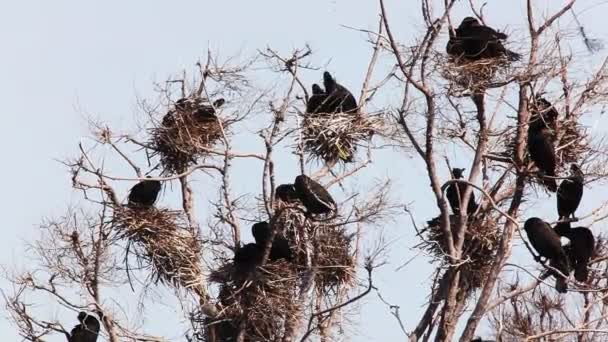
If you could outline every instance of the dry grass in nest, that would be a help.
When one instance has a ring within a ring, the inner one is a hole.
[[[301,137],[305,152],[309,154],[309,159],[315,159],[322,160],[328,163],[334,163],[339,161],[346,162],[353,162],[357,147],[370,140],[373,135],[383,130],[383,120],[379,114],[373,115],[365,115],[349,113],[317,113],[315,114],[305,114],[302,123],[302,132]]]
[[[453,92],[464,92],[470,90],[480,90],[495,87],[502,84],[507,81],[508,76],[510,73],[510,62],[504,58],[484,59],[473,61],[466,58],[450,58],[440,65],[443,65],[442,73],[443,77],[451,83]]]
[[[141,267],[150,269],[153,281],[158,282],[178,288],[190,289],[200,294],[204,294],[204,288],[202,283],[203,277],[200,262],[200,244],[198,239],[187,229],[188,225],[186,220],[183,216],[182,212],[165,209],[148,208],[148,209],[121,207],[114,211],[114,226],[120,237],[128,240],[131,250],[136,256]]]
[[[245,341],[280,341],[284,330],[285,323],[291,320],[299,311],[296,301],[298,294],[296,271],[286,261],[280,260],[257,268],[244,280],[229,280],[229,276],[215,278],[225,280],[220,285],[220,295],[221,309],[219,315],[212,320],[208,324],[217,326],[216,335],[221,335],[219,341],[227,341],[236,340],[239,326],[245,326]],[[232,268],[224,265],[221,269],[228,270]]]
[[[155,152],[154,155],[158,155],[163,166],[165,174],[170,174],[181,173],[200,158],[208,154],[208,149],[212,147],[218,139],[222,138],[222,128],[228,127],[229,123],[218,118],[209,118],[205,120],[196,120],[193,114],[199,107],[208,105],[203,103],[200,100],[192,102],[197,104],[188,106],[183,110],[173,109],[167,114],[163,120],[164,122],[150,130],[151,140],[149,144]],[[165,124],[170,121],[172,124]]]
[[[355,278],[355,264],[350,250],[352,239],[341,227],[321,227],[314,235],[314,250],[313,265],[316,269],[315,278],[315,284],[318,289],[328,289],[342,285],[351,286]]]
[[[558,122],[558,126],[556,142],[556,169],[558,172],[569,169],[569,165],[572,163],[578,163],[581,157],[587,154],[589,150],[589,143],[585,136],[587,136],[586,132],[578,123],[576,117],[570,117]]]
[[[308,220],[302,211],[295,209],[289,209],[278,212],[274,223],[289,242],[294,254],[295,263],[299,269],[306,269],[310,259],[307,251],[311,251],[310,264],[315,271],[315,283],[318,289],[326,289],[343,285],[351,285],[354,280],[355,264],[351,254],[351,247],[352,237],[348,235],[343,227],[333,225],[329,222],[319,222]]]
[[[481,217],[475,217],[470,220],[465,236],[463,248],[462,260],[465,261],[460,267],[461,274],[460,279],[461,283],[460,286],[468,292],[476,289],[480,287],[490,267],[499,243],[500,233],[494,220],[486,215],[481,215]],[[428,226],[425,230],[425,240],[419,246],[435,257],[443,262],[448,262],[447,255],[447,247],[443,231],[440,225],[440,216],[428,222]],[[453,231],[457,224],[458,216],[450,215],[450,221]]]

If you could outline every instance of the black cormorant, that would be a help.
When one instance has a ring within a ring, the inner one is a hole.
[[[578,164],[571,164],[570,171],[571,171],[571,175],[560,183],[557,193],[557,206],[558,214],[560,219],[567,218],[571,216],[575,217],[575,212],[581,201],[583,194],[583,189],[584,175]]]
[[[463,56],[468,59],[473,60],[478,60],[488,58],[506,57],[509,61],[516,61],[520,59],[522,55],[506,49],[501,42],[507,38],[506,34],[496,31],[490,27],[481,25],[477,19],[472,17],[465,17],[455,32],[455,37],[450,31],[450,39],[446,47],[447,54],[459,57]]]
[[[569,273],[568,259],[562,247],[559,235],[552,229],[550,225],[537,217],[534,217],[527,220],[524,225],[524,229],[531,244],[541,257],[544,257],[550,260],[549,264],[567,277]],[[556,278],[556,288],[559,293],[567,293],[567,279],[553,272],[551,272]]]
[[[253,270],[261,261],[262,253],[262,249],[255,243],[248,243],[241,247],[236,250],[234,256],[234,262],[240,271],[239,273],[244,273]]]
[[[283,184],[278,186],[275,190],[275,200],[277,199],[285,203],[291,203],[298,200],[299,198],[294,185],[292,184]]]
[[[193,112],[192,114],[194,118],[197,122],[204,122],[214,120],[216,119],[216,110],[222,106],[225,102],[224,98],[217,99],[219,100],[214,101],[212,106],[207,104],[198,106]]]
[[[557,188],[556,179],[548,177],[555,177],[556,158],[552,131],[544,125],[531,125],[528,131],[527,146],[530,157],[541,172],[544,185],[552,192],[556,192]]]
[[[78,315],[78,319],[81,323],[77,325],[72,329],[69,342],[96,342],[100,329],[100,324],[97,318],[84,312],[80,312]]]
[[[355,113],[357,110],[357,104],[355,99],[351,92],[343,86],[336,82],[329,72],[325,71],[323,75],[325,91],[327,95],[327,100],[326,100],[328,112],[332,112],[337,113],[341,112],[348,113]]]
[[[446,191],[446,196],[449,202],[452,209],[454,215],[459,215],[460,211],[460,199],[464,194],[467,184],[458,182],[459,183],[453,183],[449,185]],[[477,205],[475,201],[475,196],[473,192],[471,193],[467,207],[467,215],[473,215],[477,209]],[[452,173],[453,179],[462,179],[464,169],[460,168],[453,168]]]
[[[311,114],[328,112],[327,106],[328,102],[327,99],[327,95],[323,89],[317,84],[312,84],[312,94],[309,98],[307,104],[306,113]]]
[[[559,114],[555,108],[551,103],[538,94],[530,104],[530,118],[529,120],[530,130],[536,131],[542,128],[546,128],[555,129],[556,120]]]
[[[305,175],[300,175],[295,178],[294,185],[299,198],[308,211],[313,214],[325,214],[336,210],[336,203],[329,193],[322,185]]]
[[[159,193],[161,189],[161,182],[156,180],[144,180],[141,181],[131,188],[128,198],[128,203],[129,207],[143,207],[145,208],[152,207],[156,201]],[[149,175],[145,178],[151,178]]]
[[[565,252],[569,259],[571,265],[574,269],[574,273],[575,279],[581,282],[586,282],[588,279],[588,264],[594,252],[595,246],[595,240],[591,230],[585,227],[576,227],[565,231],[562,235],[570,240],[570,243],[564,247]]]
[[[276,232],[271,247],[269,258],[270,261],[276,261],[281,259],[292,260],[292,252],[288,241],[278,232]],[[271,227],[266,221],[255,223],[252,227],[252,233],[261,252],[263,251],[271,235]]]

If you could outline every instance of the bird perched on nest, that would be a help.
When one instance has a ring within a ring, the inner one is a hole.
[[[559,114],[553,105],[547,100],[543,96],[537,95],[530,103],[530,115],[529,124],[532,130],[537,130],[541,128],[546,128],[555,129],[556,120]]]
[[[463,195],[468,184],[457,182],[449,185],[446,191],[446,196],[452,209],[454,215],[460,215],[460,208],[461,198]],[[475,201],[475,196],[472,191],[468,202],[467,209],[467,213],[469,216],[474,214],[478,207]],[[452,168],[452,175],[453,179],[463,179],[463,171],[466,169],[460,168]]]
[[[276,261],[281,259],[292,260],[293,254],[289,242],[283,236],[276,232],[271,247],[269,257],[269,261]],[[263,252],[266,245],[271,237],[271,228],[267,221],[255,223],[252,227],[252,234],[260,251]]]
[[[217,119],[216,110],[222,106],[225,102],[224,98],[220,98],[213,102],[212,106],[207,104],[199,105],[192,113],[194,119],[198,122],[203,122]]]
[[[560,236],[566,237],[570,241],[564,248],[565,252],[569,260],[570,264],[574,269],[574,273],[575,279],[581,282],[586,282],[588,279],[588,265],[589,261],[593,255],[595,248],[595,240],[592,231],[585,227],[579,227],[571,228],[570,222],[558,222],[553,230]]]
[[[201,98],[182,98],[175,102],[175,110],[168,113],[163,117],[162,124],[165,128],[172,128],[175,124],[175,112],[190,113],[195,121],[199,122],[204,122],[216,119],[216,109],[220,108],[225,103],[225,99],[221,98],[214,101],[212,105],[208,104],[201,104]]]
[[[275,199],[277,199],[285,203],[293,203],[299,200],[299,197],[293,184],[283,184],[278,186],[275,190]]]
[[[572,217],[575,217],[575,212],[579,205],[583,195],[584,175],[578,164],[571,164],[570,169],[571,175],[560,183],[557,193],[557,206],[558,214],[560,219]]]
[[[532,160],[541,172],[541,177],[545,186],[552,192],[557,191],[557,184],[555,179],[549,177],[555,177],[556,159],[552,130],[544,124],[531,124],[528,130],[527,145],[528,151]]]
[[[347,113],[357,113],[357,104],[355,98],[349,90],[335,81],[335,80],[329,72],[325,71],[323,76],[325,91],[327,97],[324,103],[324,112],[331,113],[338,113],[342,112]]]
[[[505,48],[502,41],[507,39],[508,35],[496,31],[490,27],[482,25],[476,18],[470,17],[465,17],[455,32],[455,36],[450,30],[450,38],[446,47],[447,54],[457,57],[465,57],[466,59],[475,61],[483,59],[504,57],[510,61],[516,61],[520,59],[521,55]]]
[[[80,312],[78,315],[78,319],[80,323],[73,328],[70,335],[69,342],[96,342],[100,329],[100,324],[97,318],[84,312]]]
[[[549,265],[558,270],[567,277],[569,274],[569,268],[568,259],[561,245],[560,238],[558,234],[552,229],[550,225],[537,217],[527,219],[524,225],[524,229],[529,240],[534,249],[539,253],[539,257],[537,261],[540,261],[540,257],[544,257],[550,261]],[[555,272],[550,272],[556,279],[556,288],[559,293],[567,293],[567,279]]]
[[[261,262],[262,252],[261,248],[255,243],[249,243],[241,247],[236,250],[233,259],[236,266],[240,269],[240,273],[244,273],[252,270]]]
[[[322,185],[305,175],[300,175],[295,178],[294,186],[299,199],[301,200],[307,211],[313,214],[326,214],[336,210],[337,208],[336,203],[329,193]]]
[[[128,206],[132,208],[149,208],[153,206],[157,199],[159,193],[161,189],[161,182],[156,180],[143,180],[131,188],[128,198]],[[151,178],[149,175],[145,178]]]
[[[307,103],[306,114],[326,113],[331,111],[327,107],[328,102],[327,101],[327,95],[323,89],[317,84],[312,84],[312,94],[309,98]]]

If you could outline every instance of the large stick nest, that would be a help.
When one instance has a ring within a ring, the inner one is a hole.
[[[556,161],[556,172],[558,175],[569,169],[570,163],[579,163],[590,152],[590,144],[588,140],[586,130],[578,122],[577,117],[573,116],[561,119],[557,119],[554,125],[548,125],[552,132],[552,137],[554,142]],[[505,142],[504,149],[506,151],[501,154],[509,158],[513,158],[515,154],[516,138],[516,132],[515,127],[511,127],[501,140]],[[532,163],[526,147],[526,163]],[[538,182],[542,183],[542,180]]]
[[[444,78],[449,81],[451,92],[460,93],[470,90],[474,91],[501,86],[508,81],[512,74],[512,71],[510,67],[511,63],[505,58],[490,58],[478,60],[471,60],[464,57],[455,58],[450,57],[439,64],[442,66],[441,74]],[[443,55],[435,58],[445,58]]]
[[[165,209],[147,208],[134,208],[122,207],[115,210],[114,215],[114,226],[120,237],[126,239],[129,243],[129,249],[136,257],[140,267],[151,269],[151,280],[156,283],[160,282],[164,284],[178,288],[190,289],[202,295],[204,294],[203,277],[200,262],[200,242],[188,228],[188,224],[182,212]]]
[[[481,286],[486,275],[490,268],[496,252],[500,237],[500,232],[495,221],[487,215],[479,215],[469,218],[465,234],[462,255],[463,264],[460,267],[460,287],[467,292],[477,289]],[[425,241],[418,245],[443,263],[449,263],[448,250],[444,233],[440,224],[440,217],[437,217],[427,222],[428,226],[425,230]],[[459,217],[456,215],[450,215],[451,230],[454,238],[456,237],[455,231]]]
[[[217,341],[235,341],[241,326],[245,332],[245,341],[281,341],[285,324],[298,314],[299,308],[295,299],[298,295],[296,270],[288,262],[280,260],[258,267],[245,278],[239,276],[237,280],[225,280],[220,287],[220,309],[218,315],[212,318],[200,320],[206,322],[204,341],[211,341],[210,335],[214,335]],[[226,271],[232,268],[231,272],[237,271],[227,264],[222,267]]]
[[[346,162],[353,162],[357,148],[370,140],[373,135],[383,131],[383,120],[379,114],[373,115],[364,115],[356,113],[339,113],[323,113],[305,114],[303,118],[301,136],[304,151],[309,155],[309,160],[315,159],[330,163],[334,163],[339,161]]]
[[[329,221],[314,221],[307,219],[302,210],[298,208],[287,208],[277,212],[274,223],[277,228],[278,232],[282,233],[289,242],[291,248],[294,253],[294,262],[298,269],[306,269],[310,264],[315,274],[315,285],[320,291],[345,285],[350,287],[354,281],[355,263],[351,253],[352,236],[348,235],[342,226],[336,225]]]
[[[222,136],[222,128],[226,129],[231,123],[227,120],[223,120],[214,115],[202,118],[195,115],[199,111],[211,108],[209,104],[203,102],[202,98],[194,98],[183,102],[182,106],[171,109],[163,118],[161,124],[150,129],[151,140],[149,144],[159,157],[165,173],[169,175],[182,172],[187,169],[190,165],[195,164],[198,159],[207,155],[209,150]]]

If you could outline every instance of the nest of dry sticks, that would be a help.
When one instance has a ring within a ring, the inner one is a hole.
[[[589,151],[589,143],[586,131],[577,121],[577,117],[568,117],[570,118],[557,119],[554,125],[551,125],[552,134],[554,142],[556,161],[556,170],[557,174],[561,174],[566,170],[568,170],[571,163],[578,163]],[[510,127],[501,140],[506,142],[502,155],[508,158],[513,158],[516,144],[516,134],[515,127]],[[528,154],[526,160],[531,164]]]
[[[165,209],[149,208],[136,208],[122,207],[115,210],[114,215],[114,226],[120,237],[126,239],[129,243],[128,252],[134,253],[140,267],[151,269],[151,278],[155,283],[159,282],[177,288],[189,289],[204,296],[203,276],[200,261],[200,241],[188,228],[187,221],[184,217],[182,212]]]
[[[460,279],[460,287],[467,292],[472,291],[480,287],[486,275],[490,268],[496,252],[500,237],[500,233],[494,220],[487,215],[479,215],[469,218],[463,249],[462,259],[464,262],[460,267],[461,274]],[[437,217],[427,222],[428,226],[425,230],[425,239],[419,246],[442,262],[449,262],[447,255],[448,249],[444,237],[444,233],[440,224],[440,217]],[[450,219],[452,233],[456,227],[459,217],[451,214]]]
[[[367,142],[369,142],[373,135],[383,130],[383,120],[379,114],[373,115],[364,115],[352,113],[315,113],[313,114],[305,114],[303,118],[301,136],[301,142],[305,152],[309,155],[309,159],[313,159],[322,160],[328,163],[343,162],[353,162],[357,148]]]
[[[505,58],[493,58],[477,60],[471,60],[464,57],[455,58],[451,57],[440,64],[442,67],[442,74],[444,78],[450,82],[450,87],[452,92],[460,93],[470,90],[481,90],[495,87],[503,85],[508,79],[511,74],[510,62]]]
[[[205,103],[201,98],[194,98],[184,102],[182,106],[172,108],[163,118],[161,124],[150,129],[151,140],[149,144],[154,151],[154,155],[158,155],[166,174],[181,173],[200,158],[208,154],[209,150],[222,136],[222,129],[229,127],[229,122],[214,116],[202,118],[193,115],[203,108],[210,108],[209,104]]]
[[[220,310],[216,317],[204,319],[206,331],[203,341],[212,341],[209,336],[213,335],[217,341],[235,341],[241,326],[245,332],[245,341],[280,341],[285,327],[299,311],[297,303],[294,299],[298,297],[298,279],[296,270],[286,261],[281,260],[258,267],[245,278],[240,275],[235,277],[232,273],[237,271],[233,265],[223,265],[212,278],[223,281],[220,285]],[[219,272],[228,272],[229,274],[216,274]]]
[[[352,237],[346,233],[344,227],[335,225],[328,221],[313,221],[306,218],[303,211],[296,208],[288,208],[277,212],[274,222],[277,228],[277,233],[281,233],[287,239],[294,254],[294,263],[298,269],[305,270],[309,264],[315,273],[315,286],[320,290],[338,287],[343,285],[350,286],[354,283],[355,263],[351,253]]]

